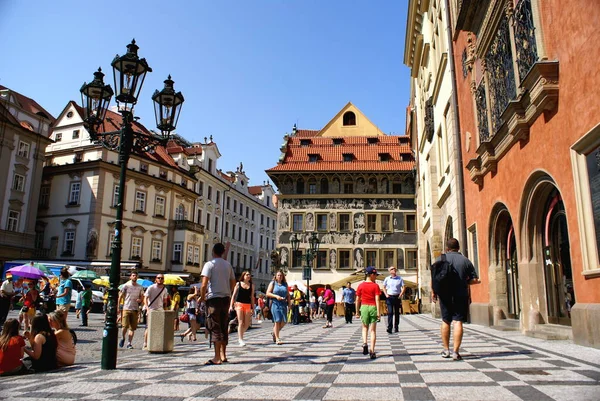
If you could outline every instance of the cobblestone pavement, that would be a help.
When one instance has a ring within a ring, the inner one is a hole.
[[[569,341],[547,341],[526,337],[516,332],[499,332],[478,325],[466,325],[462,350],[463,362],[440,358],[439,321],[423,315],[403,316],[399,333],[387,334],[383,324],[378,325],[377,360],[371,360],[362,354],[360,324],[344,324],[343,319],[334,320],[334,329],[321,329],[322,321],[296,326],[286,326],[282,333],[283,345],[272,344],[270,336],[271,324],[263,324],[247,333],[247,347],[241,347],[232,339],[228,352],[229,363],[218,366],[203,366],[212,355],[204,336],[198,334],[198,342],[180,342],[177,336],[174,352],[167,354],[150,354],[140,349],[144,328],[138,330],[133,350],[119,349],[118,370],[102,371],[99,364],[101,322],[98,316],[92,316],[92,327],[78,329],[78,365],[47,374],[0,378],[0,399],[11,400],[61,399],[68,400],[243,400],[247,399],[278,400],[577,400],[600,400],[600,350],[578,346]]]

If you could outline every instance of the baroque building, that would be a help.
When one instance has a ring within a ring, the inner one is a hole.
[[[529,0],[450,1],[455,67],[465,171],[466,223],[472,246],[471,257],[478,262],[482,284],[472,287],[471,320],[481,324],[511,326],[528,334],[550,338],[571,338],[578,344],[600,347],[600,208],[600,72],[594,62],[582,62],[582,56],[600,54],[600,8],[587,1]],[[572,10],[586,10],[573,19]]]
[[[466,239],[463,172],[461,160],[460,134],[457,116],[457,109],[453,65],[449,46],[451,35],[448,23],[445,0],[410,0],[408,8],[408,19],[405,38],[404,63],[410,68],[411,86],[411,102],[407,118],[407,127],[412,138],[417,160],[417,220],[419,249],[420,285],[424,312],[431,310],[431,279],[429,267],[444,250],[446,239],[459,238],[462,253],[468,256],[469,245]]]
[[[413,288],[417,281],[417,263],[416,220],[414,198],[414,161],[407,136],[386,135],[376,126],[352,103],[348,103],[335,117],[320,130],[303,130],[294,128],[291,134],[285,136],[278,165],[266,171],[278,188],[277,240],[280,263],[289,272],[288,280],[302,280],[302,268],[306,263],[302,256],[309,247],[309,240],[314,232],[320,240],[320,248],[313,263],[312,284],[331,284],[339,288],[349,281],[360,281],[365,277],[359,273],[367,266],[375,266],[381,270],[395,265]],[[300,249],[296,253],[291,250],[290,239],[295,233],[300,240]]]
[[[13,259],[31,259],[35,248],[35,229],[37,206],[41,183],[45,148],[52,141],[48,138],[55,118],[34,100],[10,89],[0,85],[0,170],[5,172],[0,175],[0,272],[3,271],[3,262]]]
[[[269,196],[269,185],[260,186],[260,197],[255,196],[256,186],[247,188],[248,181],[236,188],[235,177],[226,176],[216,167],[220,153],[212,138],[204,143],[190,143],[177,135],[164,146],[157,146],[155,151],[132,155],[128,164],[123,223],[123,239],[122,254],[123,266],[140,268],[140,275],[153,275],[160,271],[199,278],[203,263],[212,258],[212,246],[221,240],[220,233],[225,193],[248,198],[248,205],[264,214],[270,210],[271,218],[275,218],[274,208],[262,205]],[[54,142],[47,148],[36,227],[37,257],[49,260],[61,260],[74,264],[81,263],[105,269],[110,265],[111,245],[114,238],[114,224],[119,176],[118,154],[90,141],[88,133],[83,125],[81,107],[70,101],[59,117],[51,135]],[[107,131],[119,130],[121,115],[109,109],[105,125]],[[243,252],[247,267],[259,259],[259,248],[247,246]],[[132,126],[137,133],[152,134],[137,120]],[[257,224],[252,239],[261,230]],[[238,251],[236,243],[233,248]]]

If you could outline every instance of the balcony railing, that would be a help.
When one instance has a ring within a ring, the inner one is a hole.
[[[187,220],[172,220],[171,219],[170,224],[171,229],[178,230],[184,230],[198,232],[196,233],[204,234],[204,226]]]
[[[0,245],[4,245],[24,248],[33,249],[34,245],[35,235],[20,232],[16,232],[5,230],[0,230]]]

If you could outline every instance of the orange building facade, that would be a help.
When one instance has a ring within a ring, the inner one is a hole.
[[[571,338],[578,344],[600,347],[600,82],[600,72],[596,60],[600,52],[600,8],[593,0],[462,0],[450,0],[457,96],[465,176],[466,219],[469,242],[469,258],[478,260],[481,285],[472,287],[471,321],[491,325],[514,325],[527,334],[547,338]]]

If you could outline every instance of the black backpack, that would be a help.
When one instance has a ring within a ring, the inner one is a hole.
[[[440,260],[432,264],[431,270],[432,287],[436,295],[445,296],[451,295],[456,291],[459,281],[459,277],[458,273],[452,264],[447,259],[445,254],[442,254]]]

